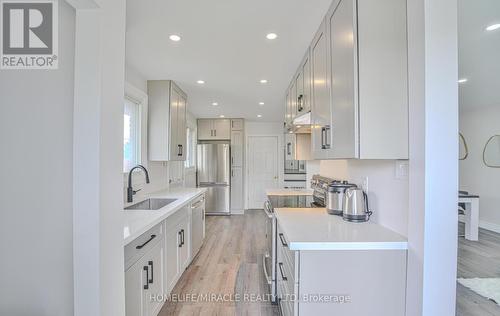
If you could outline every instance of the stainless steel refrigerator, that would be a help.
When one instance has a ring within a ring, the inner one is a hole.
[[[230,147],[229,143],[200,143],[197,149],[197,186],[207,188],[206,199],[206,209],[205,211],[207,215],[230,215]]]

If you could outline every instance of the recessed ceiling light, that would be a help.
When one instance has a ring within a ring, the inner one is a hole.
[[[174,35],[171,35],[169,36],[170,40],[174,41],[176,42],[181,40],[181,37],[178,35],[172,34]]]
[[[218,102],[214,102],[213,101],[212,106],[218,106]]]
[[[257,117],[260,118],[263,116],[259,114],[258,113]]]
[[[259,106],[260,104],[261,106],[265,104],[264,102],[259,102]]]
[[[268,81],[265,79],[261,79],[260,82],[262,84],[266,84]]]
[[[199,84],[203,84],[206,82],[202,80],[198,80],[197,83]]]
[[[223,115],[218,116],[221,118],[222,118],[226,117]]]
[[[293,131],[289,131],[289,134],[293,134]]]
[[[468,81],[468,79],[466,78],[462,78],[458,80],[458,83],[464,83]]]
[[[295,127],[299,128],[303,127],[299,125]]]
[[[278,37],[276,33],[268,33],[266,36],[267,39],[272,40],[276,39]]]
[[[500,29],[500,24],[495,24],[488,26],[486,29],[487,31],[491,31],[495,30]]]

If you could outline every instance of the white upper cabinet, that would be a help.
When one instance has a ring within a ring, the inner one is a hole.
[[[328,158],[393,159],[408,159],[408,108],[407,83],[406,2],[397,0],[381,0],[376,2],[368,0],[336,0],[326,17],[329,41],[329,56],[331,83],[331,129],[329,133],[331,137],[331,151]]]
[[[297,117],[310,111],[311,85],[310,55],[308,50],[306,54],[299,67],[297,75],[295,77],[296,93],[297,113]]]
[[[231,119],[231,130],[234,131],[242,131],[244,128],[244,119]]]
[[[149,160],[155,161],[185,160],[186,154],[186,119],[187,97],[185,93],[172,81],[168,80],[155,80],[153,81],[148,81],[148,96],[149,100],[148,109],[148,142]]]
[[[231,136],[231,119],[198,119],[198,140],[230,140]]]
[[[331,120],[330,89],[329,84],[328,45],[325,23],[323,22],[316,34],[311,45],[311,69],[312,95],[311,110],[313,127],[311,132],[312,134],[312,145],[313,157],[316,159],[326,159],[331,157],[331,132],[330,134]]]

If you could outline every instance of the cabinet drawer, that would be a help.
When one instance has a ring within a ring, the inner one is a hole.
[[[143,256],[151,249],[161,240],[163,239],[163,227],[162,222],[149,230],[125,246],[124,251],[125,265],[125,269],[127,269]]]
[[[288,261],[292,266],[294,268],[295,255],[295,251],[291,251],[288,247],[288,241],[283,231],[278,224],[277,235],[278,233],[277,240],[277,247],[282,254],[283,257],[286,257],[282,260],[288,260]]]

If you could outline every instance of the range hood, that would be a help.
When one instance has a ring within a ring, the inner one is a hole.
[[[292,129],[293,133],[300,134],[310,134],[311,132],[311,127],[312,123],[311,118],[311,113],[310,111],[294,118],[293,123]]]

